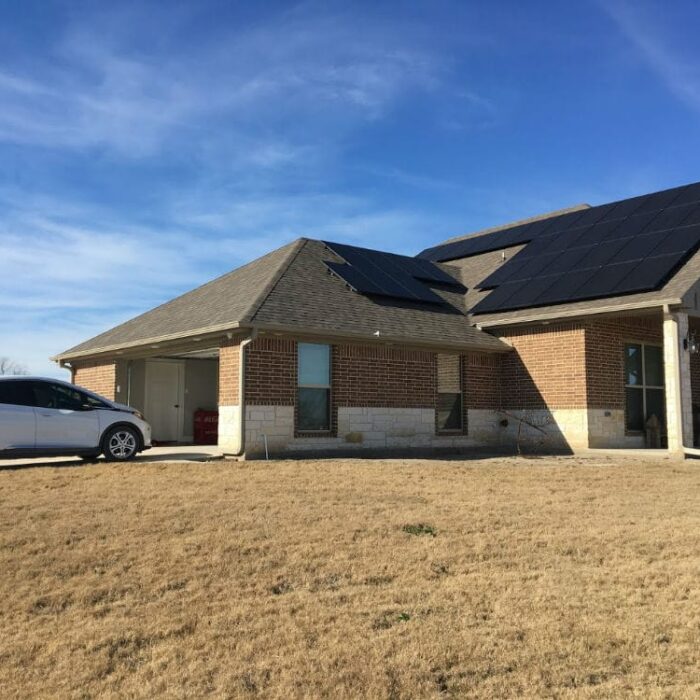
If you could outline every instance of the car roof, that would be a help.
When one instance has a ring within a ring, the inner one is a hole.
[[[0,381],[13,380],[26,380],[35,381],[54,382],[59,383],[70,386],[74,386],[71,383],[61,379],[45,377],[26,375],[0,375]]]
[[[61,379],[35,376],[21,375],[0,375],[0,381],[35,381],[60,384],[80,391],[96,398],[109,404],[114,404],[115,402],[95,392],[83,387]]]

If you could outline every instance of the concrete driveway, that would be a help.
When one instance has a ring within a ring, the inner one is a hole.
[[[222,459],[223,455],[217,445],[174,445],[155,447],[140,454],[133,462],[198,462]],[[74,457],[59,457],[57,458],[40,458],[5,460],[0,459],[0,469],[27,466],[64,466],[88,463]],[[101,456],[97,461],[104,461]]]

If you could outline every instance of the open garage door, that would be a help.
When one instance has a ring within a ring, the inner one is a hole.
[[[218,379],[219,367],[218,348],[207,350],[198,350],[170,355],[130,360],[124,382],[129,389],[121,400],[142,411],[153,428],[153,441],[161,443],[193,443],[195,435],[195,416],[206,414],[208,423],[215,422],[212,430],[216,431],[216,416],[218,412]]]

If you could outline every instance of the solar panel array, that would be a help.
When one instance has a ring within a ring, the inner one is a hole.
[[[700,183],[565,214],[423,251],[420,258],[441,261],[470,256],[527,243],[523,249],[476,287],[494,290],[472,309],[472,313],[489,313],[657,290],[700,246]]]
[[[325,245],[344,260],[344,263],[330,262],[325,263],[331,272],[339,277],[354,290],[362,294],[436,304],[445,304],[444,299],[430,289],[424,282],[428,282],[462,292],[467,291],[462,284],[431,261],[388,253],[336,243],[323,241]]]

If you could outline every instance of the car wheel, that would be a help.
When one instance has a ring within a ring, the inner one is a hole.
[[[138,451],[139,441],[139,437],[135,429],[125,426],[118,426],[109,430],[106,435],[104,441],[104,454],[107,461],[127,461],[134,458]]]

